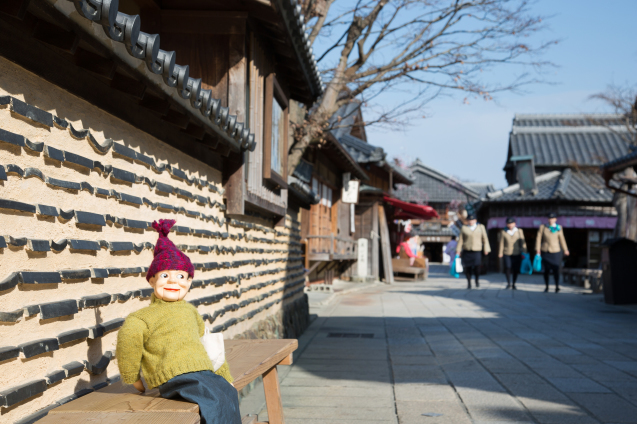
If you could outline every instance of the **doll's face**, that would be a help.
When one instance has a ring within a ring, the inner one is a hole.
[[[154,293],[156,297],[165,301],[170,302],[182,300],[188,292],[192,282],[192,278],[189,278],[188,272],[179,270],[164,270],[155,274],[149,281],[150,285],[154,288]]]

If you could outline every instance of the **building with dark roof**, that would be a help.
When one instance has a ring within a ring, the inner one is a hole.
[[[443,246],[451,240],[453,235],[452,227],[458,218],[457,212],[463,210],[466,205],[471,204],[479,200],[482,192],[486,193],[493,190],[493,185],[481,183],[466,183],[424,164],[418,157],[409,168],[415,180],[414,185],[401,187],[396,193],[396,197],[406,202],[421,204],[425,204],[434,208],[441,218],[427,221],[415,222],[414,231],[425,245],[425,253],[432,262],[443,262]]]
[[[629,152],[622,115],[592,115],[578,114],[546,115],[518,115],[514,118],[509,140],[508,154],[504,169],[509,186],[503,189],[486,193],[477,204],[480,218],[485,220],[492,242],[496,243],[499,229],[504,228],[506,217],[516,217],[519,226],[525,230],[527,245],[533,248],[538,226],[546,222],[546,216],[550,211],[558,214],[558,223],[563,226],[571,255],[566,260],[566,266],[580,268],[598,268],[601,258],[601,243],[611,234],[617,220],[612,191],[607,188],[598,167],[607,162],[617,160]],[[520,160],[532,160],[534,174],[533,190],[523,190],[517,177],[516,163]],[[493,257],[490,262],[494,268],[497,263],[497,258]]]

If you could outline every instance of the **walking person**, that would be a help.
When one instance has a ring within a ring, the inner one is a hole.
[[[482,255],[488,255],[491,250],[484,225],[477,223],[477,217],[472,214],[467,217],[468,225],[464,225],[461,230],[456,250],[457,254],[461,257],[464,271],[468,284],[467,289],[471,289],[471,276],[475,275],[475,286],[479,288],[479,277]]]
[[[564,236],[562,227],[557,222],[557,216],[553,213],[549,213],[548,218],[549,224],[540,226],[536,240],[535,250],[538,255],[541,255],[544,268],[544,279],[546,287],[544,291],[548,293],[549,287],[549,277],[552,272],[555,283],[555,293],[559,292],[559,275],[562,258],[562,254],[567,256],[570,254]]]
[[[504,270],[507,282],[506,289],[512,288],[514,291],[516,288],[516,283],[522,261],[522,253],[526,253],[527,249],[523,231],[517,227],[515,219],[509,217],[506,221],[506,228],[501,231],[499,243],[499,258],[503,259]],[[512,276],[512,285],[511,283]]]
[[[450,257],[450,264],[454,261],[456,253],[457,243],[456,236],[452,236],[450,241],[446,245],[444,253]]]

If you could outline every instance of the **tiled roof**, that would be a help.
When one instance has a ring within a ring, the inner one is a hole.
[[[329,120],[331,131],[338,140],[344,135],[350,133],[353,125],[354,125],[356,117],[361,106],[358,102],[350,102],[340,107],[332,116]]]
[[[513,126],[522,127],[562,127],[601,126],[616,125],[620,126],[624,124],[625,116],[616,114],[516,114],[513,121]]]
[[[383,148],[369,144],[368,142],[352,135],[351,134],[352,127],[359,112],[360,104],[355,102],[350,102],[339,109],[330,119],[330,125],[334,127],[330,131],[333,136],[338,139],[342,146],[357,163],[362,164],[370,163],[380,167],[393,174],[393,182],[397,183],[411,185],[414,180],[409,171],[401,169],[393,165],[386,161],[386,153]]]
[[[517,114],[514,118],[509,140],[509,155],[505,169],[511,168],[512,164],[509,159],[513,156],[533,156],[535,167],[550,167],[599,166],[604,163],[621,157],[628,153],[628,145],[631,138],[624,123],[624,116],[616,114],[595,115],[583,114]]]
[[[489,183],[468,182],[463,184],[470,188],[471,188],[479,194],[480,198],[484,197],[488,193],[496,191],[494,185]]]
[[[483,201],[486,203],[495,202],[533,202],[551,200],[581,201],[599,203],[610,203],[614,194],[606,188],[603,178],[598,173],[586,171],[574,171],[568,168],[562,171],[552,171],[536,177],[538,192],[534,195],[530,193],[520,194],[519,184],[515,184],[500,190],[487,194]]]
[[[342,134],[338,139],[351,156],[359,163],[371,163],[384,161],[386,154],[381,147],[374,146],[356,137],[346,134]]]
[[[634,166],[637,162],[637,149],[634,148],[632,152],[624,156],[620,157],[608,162],[601,165],[601,168],[609,170],[616,172],[626,167],[630,166]]]
[[[212,89],[205,89],[201,79],[190,77],[190,66],[176,64],[176,55],[174,51],[166,51],[160,48],[161,39],[158,34],[149,34],[139,30],[141,20],[139,15],[129,15],[118,10],[119,1],[99,1],[93,2],[76,1],[75,5],[79,16],[102,26],[105,33],[112,41],[111,46],[114,50],[117,42],[126,45],[129,55],[144,63],[151,73],[163,76],[163,82],[167,87],[174,88],[174,92],[184,99],[190,99],[190,108],[201,113],[206,120],[206,125],[236,151],[245,150],[254,151],[256,143],[250,129],[246,123],[238,122],[237,117],[229,114],[230,110],[222,105],[221,99],[214,99]],[[301,13],[301,6],[294,0],[276,0],[274,7],[281,15],[299,62],[301,70],[311,92],[313,100],[322,94],[323,90],[322,82]]]
[[[625,138],[616,132],[604,127],[556,128],[545,127],[541,128],[535,127],[514,127],[510,135],[510,156],[523,156],[532,155],[534,159],[534,165],[539,167],[546,166],[597,166],[625,155],[628,151],[628,144]]]
[[[467,202],[479,199],[479,193],[453,177],[444,174],[423,164],[418,158],[410,167],[416,183],[409,187],[405,187],[395,192],[396,197],[404,201],[431,202],[443,203],[454,201]]]
[[[320,201],[318,194],[312,191],[311,187],[303,181],[296,177],[292,175],[288,177],[288,186],[291,195],[295,196],[306,207],[316,204]]]

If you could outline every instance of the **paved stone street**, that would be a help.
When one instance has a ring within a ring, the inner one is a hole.
[[[591,423],[637,423],[637,310],[629,308],[605,305],[600,295],[585,294],[578,288],[564,285],[560,293],[543,293],[544,286],[539,276],[521,276],[517,291],[504,290],[503,275],[493,274],[483,277],[480,290],[466,290],[465,279],[449,279],[444,266],[433,266],[429,281],[379,286],[337,297],[333,303],[311,312],[320,315],[302,337],[293,367],[280,367],[283,404],[287,424],[397,423],[405,424],[524,423],[586,424]],[[261,387],[242,401],[242,413],[259,412],[259,420],[266,420]]]

